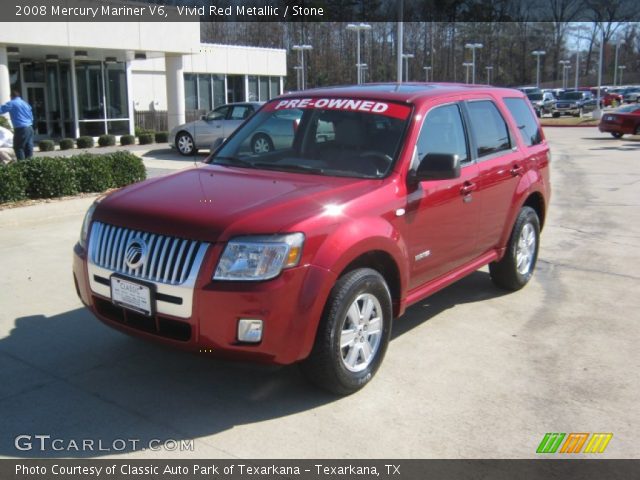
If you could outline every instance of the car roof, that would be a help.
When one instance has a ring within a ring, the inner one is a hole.
[[[230,106],[241,106],[245,105],[260,106],[264,104],[266,102],[262,102],[251,101],[247,102],[233,102],[224,104],[217,107],[215,108]]]
[[[476,93],[489,92],[513,95],[524,96],[522,92],[518,90],[482,85],[475,85],[451,83],[429,83],[407,82],[405,83],[380,83],[327,87],[287,93],[279,98],[299,98],[311,96],[342,97],[375,100],[383,100],[412,103],[432,98],[472,92]]]

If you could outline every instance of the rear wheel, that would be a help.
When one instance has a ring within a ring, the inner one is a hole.
[[[253,137],[251,142],[252,148],[253,153],[257,154],[266,153],[270,152],[274,150],[274,146],[272,140],[268,135],[264,134],[258,134]]]
[[[615,138],[621,138],[623,135],[623,133],[619,132],[611,132],[611,135]]]
[[[521,209],[514,225],[504,257],[500,261],[491,263],[489,267],[491,278],[496,285],[501,288],[514,291],[522,288],[528,283],[532,276],[537,262],[539,244],[540,226],[538,215],[532,208],[526,206]]]
[[[329,297],[318,330],[315,343],[311,354],[301,365],[302,370],[309,380],[321,387],[337,394],[344,395],[350,394],[360,389],[372,379],[381,364],[387,348],[391,331],[392,309],[390,292],[384,278],[376,271],[365,267],[347,273],[338,280]]]
[[[639,124],[636,128],[635,133],[634,131],[634,135],[640,135],[640,126]]]

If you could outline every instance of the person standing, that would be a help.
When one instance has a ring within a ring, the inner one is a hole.
[[[0,107],[0,114],[9,113],[14,130],[13,147],[17,160],[33,157],[33,115],[31,106],[21,98],[19,90],[12,90],[11,95],[11,100]]]

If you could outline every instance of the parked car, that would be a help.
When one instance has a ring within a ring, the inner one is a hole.
[[[531,103],[535,111],[537,116],[540,117],[544,114],[552,114],[553,108],[555,102],[555,98],[551,92],[540,92],[538,93],[528,93],[527,96]]]
[[[591,112],[596,109],[596,100],[590,92],[586,91],[565,91],[558,96],[553,109],[553,117],[558,117],[565,114],[568,114],[579,117],[586,113]]]
[[[625,89],[623,92],[623,99],[625,103],[635,103],[639,102],[640,96],[640,87],[632,87]]]
[[[614,138],[620,138],[625,134],[640,135],[640,104],[632,104],[620,107],[614,111],[605,113],[602,118],[599,124],[599,130],[602,132],[609,132]]]
[[[524,288],[534,273],[549,197],[549,147],[526,96],[517,90],[475,86],[404,84],[393,83],[301,91],[271,100],[239,128],[200,165],[114,191],[94,203],[85,216],[78,244],[74,247],[73,276],[81,301],[104,323],[124,332],[195,352],[279,364],[300,362],[304,373],[316,384],[339,394],[350,394],[371,381],[385,356],[393,324],[413,304],[487,264],[494,284],[509,291]],[[258,131],[281,114],[300,119],[287,145],[257,153],[248,147]]]
[[[207,148],[218,138],[227,138],[243,122],[257,111],[263,103],[257,102],[244,102],[242,103],[232,103],[223,105],[204,115],[198,120],[180,125],[171,130],[168,140],[171,148],[175,148],[184,156],[194,155],[198,149]]]

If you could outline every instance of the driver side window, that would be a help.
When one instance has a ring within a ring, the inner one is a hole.
[[[224,120],[227,116],[229,109],[229,107],[219,107],[207,115],[207,119],[208,121],[219,120]]]
[[[469,158],[466,137],[459,106],[456,104],[452,104],[434,108],[430,111],[424,121],[417,143],[417,157],[419,161],[425,157],[428,153],[449,154],[453,154],[458,155],[461,163],[468,162]]]

